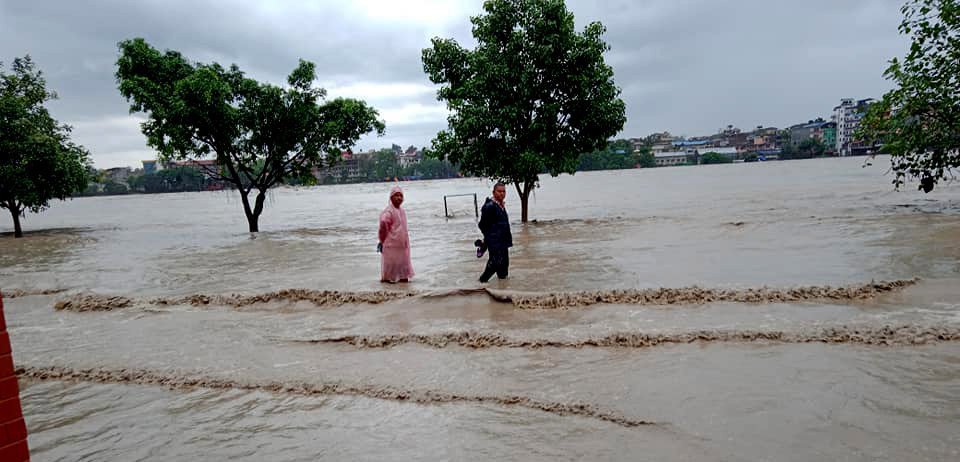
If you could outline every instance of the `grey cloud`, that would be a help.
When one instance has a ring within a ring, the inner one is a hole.
[[[409,92],[410,86],[429,86],[420,62],[420,53],[433,35],[450,36],[469,46],[469,15],[480,12],[480,0],[468,5],[461,16],[441,25],[404,21],[386,24],[347,14],[341,2],[275,2],[192,0],[126,2],[117,0],[73,2],[0,0],[0,61],[31,53],[62,98],[51,106],[56,116],[76,126],[75,137],[93,151],[98,166],[134,165],[149,152],[136,125],[115,122],[127,116],[127,105],[117,91],[113,75],[117,41],[141,35],[158,48],[176,49],[195,60],[237,64],[255,78],[280,83],[301,57],[318,63],[319,79],[333,87],[363,88],[363,84],[401,85],[397,93],[355,94],[387,113],[402,117],[398,123],[388,124],[387,137],[364,137],[360,146],[425,145],[446,122],[440,112],[410,110],[417,107],[439,107],[432,92]],[[606,58],[614,68],[629,114],[623,136],[638,136],[662,130],[691,135],[709,133],[729,123],[745,128],[760,124],[782,126],[828,113],[841,97],[877,97],[889,87],[881,75],[888,59],[904,52],[905,42],[897,33],[899,0],[811,0],[804,2],[749,0],[610,0],[606,1],[568,0],[579,25],[599,19],[609,29],[606,38],[612,49]]]
[[[746,128],[761,124],[783,126],[818,116],[827,116],[841,97],[877,97],[890,85],[881,77],[887,59],[903,52],[905,43],[895,30],[899,21],[898,0],[775,2],[756,0],[718,1],[710,0],[652,1],[635,4],[622,2],[612,9],[579,0],[570,3],[579,21],[600,20],[608,29],[607,39],[612,48],[607,60],[614,68],[628,108],[628,122],[623,133],[631,136],[662,130],[691,135],[710,133],[729,123]]]

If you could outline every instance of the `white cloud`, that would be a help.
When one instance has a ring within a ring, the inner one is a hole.
[[[364,147],[426,144],[445,123],[446,109],[432,97],[436,89],[425,77],[419,57],[432,36],[453,37],[465,46],[472,46],[469,17],[481,13],[483,0],[296,0],[267,2],[248,0],[165,0],[74,2],[0,1],[0,62],[30,53],[46,73],[50,87],[62,97],[50,106],[55,116],[76,126],[74,138],[91,149],[99,166],[136,165],[151,152],[117,89],[113,74],[118,41],[141,35],[157,48],[179,50],[192,60],[236,63],[252,77],[282,85],[299,58],[316,62],[319,82],[333,96],[361,98],[378,109],[388,125],[386,137],[363,137]],[[782,126],[828,113],[841,97],[877,97],[890,86],[881,76],[889,58],[905,53],[908,44],[897,32],[900,0],[809,0],[805,2],[772,2],[765,0],[566,0],[580,27],[590,21],[600,21],[609,29],[605,37],[612,49],[605,59],[613,66],[628,110],[624,136],[641,136],[661,129],[690,135],[708,133],[731,122],[745,128],[759,124]]]
[[[480,10],[479,2],[458,0],[353,0],[344,3],[348,12],[360,15],[380,24],[393,25],[400,23],[414,24],[432,26],[445,25],[457,21],[464,21],[470,15]]]
[[[117,167],[121,167],[142,168],[142,160],[155,160],[157,157],[156,152],[149,149],[142,150],[129,150],[99,153],[93,157],[95,168],[102,169]]]
[[[123,166],[139,167],[141,160],[156,158],[156,152],[146,145],[146,139],[140,129],[140,123],[146,119],[138,115],[127,115],[125,116],[111,116],[95,119],[86,119],[66,122],[73,127],[71,139],[75,142],[82,145],[91,152],[96,168],[104,168]]]
[[[319,85],[327,90],[329,98],[340,97],[359,98],[370,101],[378,101],[402,99],[412,99],[435,93],[437,88],[431,85],[400,82],[388,82],[384,83],[368,82],[354,82],[341,84],[331,83]]]
[[[142,115],[135,115],[117,116],[112,116],[95,119],[81,119],[68,122],[74,129],[75,134],[77,131],[90,132],[107,132],[117,130],[128,130],[133,129],[139,132],[139,124],[147,120]]]
[[[409,125],[416,125],[434,122],[434,123],[443,124],[448,113],[447,109],[441,104],[429,105],[418,103],[410,103],[402,106],[382,109],[380,113],[382,117],[385,121],[389,130],[391,126],[395,127]]]

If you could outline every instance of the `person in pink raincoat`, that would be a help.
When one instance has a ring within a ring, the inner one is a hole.
[[[404,199],[402,189],[398,186],[394,186],[391,190],[389,202],[387,206],[380,215],[379,224],[379,239],[378,250],[381,254],[381,282],[395,283],[400,282],[408,282],[414,275],[410,254],[410,245],[407,222],[405,211],[400,207]]]

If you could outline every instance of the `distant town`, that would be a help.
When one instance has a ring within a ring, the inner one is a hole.
[[[707,164],[802,159],[825,157],[870,155],[878,152],[878,146],[857,139],[855,135],[862,119],[873,100],[847,98],[834,108],[828,120],[820,117],[783,128],[758,126],[748,131],[729,125],[712,135],[685,137],[672,135],[668,132],[655,133],[645,137],[613,140],[606,150],[581,154],[578,171],[699,165]],[[332,167],[314,168],[309,175],[285,179],[284,183],[291,185],[333,184],[454,178],[463,176],[454,164],[425,155],[425,150],[414,146],[404,148],[395,144],[389,148],[359,152],[347,150],[340,153],[339,159],[331,159]],[[215,160],[185,161],[143,160],[141,168],[119,167],[90,172],[95,180],[81,195],[101,195],[222,190],[229,186],[218,179]]]

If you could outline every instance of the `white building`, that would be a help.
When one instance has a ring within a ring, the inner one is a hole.
[[[837,124],[836,141],[836,151],[839,156],[848,156],[854,153],[855,149],[859,150],[864,147],[857,142],[854,136],[867,109],[872,101],[872,99],[856,100],[849,98],[843,98],[839,106],[835,107],[832,121]]]
[[[836,145],[835,148],[838,155],[843,156],[847,155],[844,148],[852,138],[853,131],[852,126],[852,121],[855,108],[855,104],[853,98],[846,98],[841,100],[841,104],[834,108],[834,113],[831,119],[837,123]]]
[[[687,152],[683,151],[671,151],[669,152],[657,152],[653,153],[655,158],[656,165],[659,167],[666,166],[683,165],[687,163]]]
[[[397,157],[400,167],[405,168],[411,165],[418,164],[421,160],[423,156],[422,152],[414,147],[411,146],[404,152],[397,155]]]
[[[104,176],[107,180],[117,183],[126,183],[128,179],[132,173],[132,169],[129,167],[116,167],[103,170]]]

